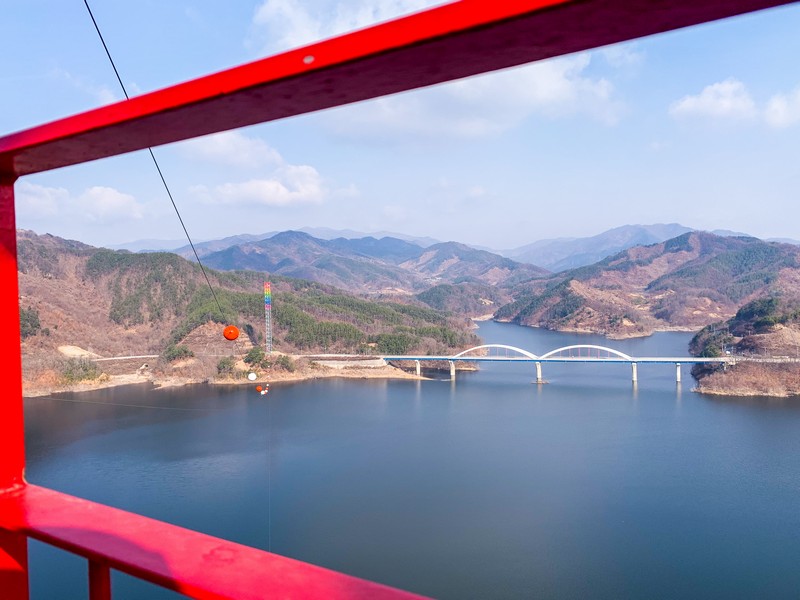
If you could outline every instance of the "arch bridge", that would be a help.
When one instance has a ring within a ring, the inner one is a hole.
[[[631,377],[633,382],[638,382],[638,363],[676,364],[676,381],[681,382],[681,364],[713,363],[722,364],[736,363],[732,356],[711,358],[686,356],[660,357],[634,357],[613,348],[590,344],[582,344],[570,345],[554,349],[540,355],[518,347],[504,344],[483,344],[449,356],[394,355],[380,357],[387,363],[397,361],[414,361],[417,376],[421,374],[421,362],[449,362],[451,379],[455,380],[456,362],[534,362],[536,370],[536,383],[544,383],[542,372],[542,363],[626,363],[631,365]]]

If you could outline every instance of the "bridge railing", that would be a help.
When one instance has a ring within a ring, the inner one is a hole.
[[[22,566],[25,561],[25,539],[29,537],[87,558],[90,600],[108,600],[111,596],[110,570],[116,570],[197,599],[315,598],[399,600],[412,600],[420,596],[186,529],[34,485],[24,485],[0,495],[0,597],[4,600],[27,598],[27,574]]]

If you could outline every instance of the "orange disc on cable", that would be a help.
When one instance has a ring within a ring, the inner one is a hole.
[[[256,388],[255,388],[257,392],[261,392],[262,390],[262,386],[258,385],[260,386],[256,386]]]
[[[223,332],[223,335],[227,340],[232,341],[238,338],[239,334],[238,328],[232,325],[228,325],[230,326],[226,326]]]

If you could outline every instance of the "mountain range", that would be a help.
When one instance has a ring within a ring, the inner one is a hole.
[[[529,264],[520,263],[502,256],[454,242],[440,243],[424,248],[416,244],[392,237],[322,240],[300,231],[287,231],[262,240],[240,243],[219,251],[209,253],[202,259],[204,264],[219,270],[253,270],[315,281],[363,293],[382,294],[415,294],[441,283],[469,283],[506,287],[549,274],[545,270]]]
[[[337,238],[326,240],[298,231],[282,232],[258,241],[251,236],[237,236],[236,243],[215,251],[209,246],[203,260],[219,281],[235,281],[237,277],[255,281],[266,274],[276,282],[286,277],[374,298],[400,299],[462,316],[488,316],[525,325],[601,333],[611,336],[645,335],[655,330],[672,328],[695,329],[732,316],[742,305],[757,298],[776,295],[800,297],[800,246],[766,241],[751,237],[688,231],[658,243],[650,241],[688,228],[677,224],[620,227],[594,239],[594,249],[602,252],[643,239],[645,243],[624,249],[591,264],[552,273],[541,268],[455,242],[437,243],[426,247],[393,237]],[[74,257],[88,252],[118,264],[140,260],[147,254],[101,251],[77,242],[58,241],[60,252],[51,252],[44,240],[56,238],[25,233],[20,246],[20,260],[23,265],[33,260],[43,278],[61,277]],[[112,303],[112,312],[165,311],[165,302],[131,290]],[[572,240],[588,251],[591,245],[585,240]],[[588,260],[586,251],[573,259]],[[163,257],[158,259],[165,265],[171,264]],[[562,252],[567,241],[560,240]]]
[[[211,294],[198,265],[173,253],[113,251],[51,236],[18,231],[18,252],[24,381],[46,387],[71,375],[76,365],[62,355],[64,347],[95,356],[160,354],[155,368],[166,374],[188,372],[203,378],[216,372],[218,359],[231,351],[219,334],[221,322],[239,323],[247,348],[263,339],[263,299],[258,291],[266,273],[272,282],[275,348],[286,352],[446,352],[478,343],[463,317],[492,316],[497,320],[558,330],[600,333],[612,337],[639,336],[666,329],[700,330],[705,349],[735,343],[737,351],[777,350],[783,355],[800,346],[800,246],[746,237],[689,231],[664,241],[627,248],[590,265],[554,273],[486,251],[449,241],[425,247],[392,237],[323,240],[301,232],[283,232],[262,240],[244,241],[204,256],[206,270],[216,294]],[[715,389],[762,389],[714,372]],[[800,371],[780,389],[800,389]],[[617,241],[642,233],[622,228]],[[744,377],[760,382],[767,376],[747,371]],[[648,235],[665,234],[657,228]]]
[[[648,334],[657,329],[681,328],[694,329],[733,316],[740,306],[756,298],[770,296],[800,297],[800,246],[768,242],[750,237],[723,237],[705,232],[689,232],[660,243],[630,248],[590,265],[566,271],[519,286],[515,291],[516,300],[497,311],[495,318],[525,325],[540,326],[554,329],[599,332],[614,337]]]
[[[46,386],[48,377],[58,381],[62,370],[76,367],[65,358],[65,352],[78,352],[77,356],[122,356],[161,355],[157,367],[169,373],[179,366],[174,359],[193,355],[204,366],[197,374],[205,378],[215,373],[220,356],[243,353],[264,339],[263,273],[252,271],[221,272],[206,268],[213,296],[198,265],[171,253],[134,253],[97,248],[75,241],[18,230],[17,238],[24,380],[36,380]],[[328,285],[270,274],[273,292],[272,319],[275,349],[285,352],[405,353],[413,352],[446,354],[478,343],[466,319],[430,308],[411,296],[401,302],[367,299]],[[222,324],[235,323],[243,333],[233,345],[222,337]]]
[[[441,241],[428,237],[420,237],[385,231],[366,233],[353,230],[339,230],[321,227],[304,227],[297,230],[319,239],[328,240],[339,238],[353,239],[367,237],[394,237],[424,247],[432,245]],[[110,249],[121,250],[127,250],[134,252],[172,251],[186,258],[193,259],[194,255],[191,245],[185,243],[186,240],[143,239],[116,245],[109,246]],[[280,231],[273,231],[260,234],[241,234],[213,240],[201,240],[193,242],[200,258],[212,252],[222,250],[241,243],[260,241],[278,235]]]
[[[532,264],[553,272],[559,272],[591,264],[631,247],[662,242],[687,232],[698,230],[676,223],[671,224],[625,225],[589,237],[545,239],[512,249],[498,250],[487,247],[466,244],[473,248],[500,255],[520,262]],[[399,239],[424,248],[441,243],[433,238],[408,236],[400,233],[384,232],[367,233],[351,230],[306,227],[299,230],[321,240],[343,238],[352,240],[370,237],[378,239],[386,237]],[[195,243],[195,247],[200,257],[241,244],[262,241],[274,236],[281,232],[269,232],[261,234],[243,234],[215,240],[208,240]],[[190,260],[194,259],[194,251],[181,240],[140,240],[112,247],[116,249],[125,249],[136,252],[165,250],[173,251]],[[722,237],[752,237],[745,233],[718,229],[709,232]],[[764,240],[783,243],[800,244],[798,240],[786,238],[769,238]]]
[[[639,225],[626,225],[609,230],[594,236],[581,238],[566,238],[541,240],[525,246],[504,252],[503,254],[518,261],[535,264],[554,272],[559,272],[594,263],[628,248],[661,242],[693,230],[685,226],[675,223],[671,224]]]

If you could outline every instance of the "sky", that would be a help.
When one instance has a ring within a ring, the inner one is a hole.
[[[156,148],[158,158],[190,234],[196,241],[306,227],[396,232],[505,250],[548,238],[590,236],[623,224],[678,223],[700,229],[727,229],[764,237],[800,238],[800,65],[800,3],[433,87]],[[130,95],[148,92],[440,3],[421,0],[169,0],[89,0]],[[0,136],[124,98],[82,0],[0,0],[0,54],[6,58],[0,76]],[[25,177],[16,186],[18,227],[98,245],[117,245],[140,239],[182,240],[183,232],[146,151]]]

